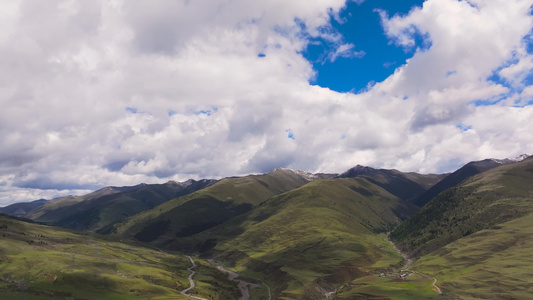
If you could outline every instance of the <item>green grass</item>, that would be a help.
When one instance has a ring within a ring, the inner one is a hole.
[[[434,291],[431,285],[432,280],[418,276],[412,275],[404,280],[394,277],[381,277],[374,275],[360,278],[344,286],[336,295],[337,299],[368,299],[393,299],[397,300],[428,299],[448,299]]]
[[[224,179],[211,186],[191,194],[168,201],[152,209],[137,214],[110,228],[108,231],[118,235],[133,237],[137,235],[145,241],[157,244],[163,247],[184,250],[178,245],[168,246],[178,236],[187,236],[224,222],[251,209],[271,197],[301,186],[308,182],[303,178],[289,170],[277,170],[265,175],[254,175]],[[164,231],[151,231],[149,226],[156,223],[169,221],[168,226]]]
[[[188,299],[179,292],[189,286],[188,278],[190,263],[186,257],[143,247],[137,243],[129,241],[120,242],[115,238],[104,237],[88,233],[83,234],[54,227],[28,223],[0,215],[0,233],[2,240],[0,244],[0,294],[3,299]],[[195,293],[215,296],[211,299],[225,299],[224,294],[238,292],[235,284],[224,278],[222,273],[214,268],[204,264],[197,273],[206,283],[194,289]],[[220,283],[226,286],[219,287]]]
[[[422,208],[411,218],[403,224],[391,234],[391,238],[395,241],[400,248],[410,252],[415,256],[422,256],[462,237],[523,216],[533,211],[533,188],[531,184],[533,177],[533,159],[529,159],[522,162],[498,167],[472,177],[457,186],[444,191]]]
[[[28,213],[25,217],[29,218],[35,221],[71,229],[81,230],[96,231],[137,213],[154,207],[157,205],[176,197],[177,194],[184,194],[201,188],[206,185],[198,182],[185,189],[175,182],[168,182],[164,184],[139,185],[134,187],[114,188],[108,187],[83,196],[72,196],[55,199]]]
[[[533,214],[499,225],[492,229],[483,230],[469,236],[460,239],[428,255],[424,256],[414,264],[413,268],[437,277],[444,292],[466,298],[528,299],[533,293],[533,258],[531,254],[533,249]]]
[[[238,217],[200,234],[187,238],[176,239],[176,243],[190,244],[192,249],[199,249],[203,241],[216,239],[216,245],[212,252],[222,261],[243,274],[248,274],[270,286],[273,294],[278,299],[292,299],[300,297],[319,297],[321,292],[315,290],[329,290],[375,269],[399,263],[402,258],[391,248],[387,248],[384,233],[401,222],[400,216],[408,216],[410,206],[367,180],[347,178],[343,179],[315,181],[299,188],[272,198],[250,212]]]

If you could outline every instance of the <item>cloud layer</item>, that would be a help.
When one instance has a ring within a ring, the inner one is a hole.
[[[0,112],[0,204],[87,191],[106,185],[120,185],[267,172],[276,167],[298,168],[310,171],[340,172],[356,164],[421,172],[449,171],[468,161],[488,157],[506,157],[532,151],[533,90],[528,82],[533,66],[533,57],[528,51],[533,20],[530,14],[533,0],[428,0],[405,16],[392,16],[379,11],[385,33],[398,47],[417,48],[413,57],[385,80],[358,94],[336,92],[308,84],[315,74],[311,64],[301,54],[312,38],[320,37],[335,44],[330,60],[365,55],[331,29],[330,22],[344,7],[344,1],[257,1],[239,0],[214,2],[206,0],[182,1],[11,1],[0,4],[0,100],[3,108]]]

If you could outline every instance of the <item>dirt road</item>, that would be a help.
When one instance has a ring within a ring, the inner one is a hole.
[[[208,300],[210,300],[209,299],[201,297],[195,296],[188,294],[189,291],[195,287],[195,283],[193,280],[193,276],[197,273],[193,270],[196,266],[196,264],[193,258],[189,256],[187,256],[190,261],[192,265],[189,269],[188,267],[188,269],[191,273],[188,278],[188,279],[190,283],[190,287],[180,292],[184,295],[189,297],[187,298],[191,299]]]

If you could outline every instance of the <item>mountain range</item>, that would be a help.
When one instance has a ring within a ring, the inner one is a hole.
[[[229,178],[122,187],[108,187],[83,196],[75,196],[17,204],[1,208],[0,212],[10,214],[25,212],[24,218],[40,223],[92,233],[92,239],[107,238],[172,253],[178,257],[194,254],[199,263],[204,261],[206,276],[220,276],[215,269],[209,267],[209,262],[222,263],[253,284],[248,287],[252,299],[321,299],[326,298],[349,299],[433,299],[490,298],[497,294],[502,299],[521,298],[532,291],[533,273],[528,271],[533,263],[526,255],[533,247],[529,242],[533,205],[533,158],[525,155],[515,159],[489,159],[469,163],[450,174],[421,174],[357,166],[341,174],[312,174],[298,170],[276,169],[268,174]],[[199,269],[199,284],[197,293],[211,299],[223,299],[238,292],[229,280],[223,285],[205,278]],[[12,276],[0,261],[0,279]],[[124,246],[127,255],[142,250]],[[18,287],[8,284],[7,289],[15,293]],[[515,279],[501,280],[502,273]],[[26,223],[28,228],[41,225]],[[51,232],[57,227],[46,227]],[[47,292],[52,287],[41,287]]]

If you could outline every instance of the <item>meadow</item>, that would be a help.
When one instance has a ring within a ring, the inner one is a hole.
[[[22,221],[0,215],[0,293],[3,299],[181,299],[188,299],[179,292],[190,286],[188,281],[190,262],[185,256],[148,248],[136,242],[118,238],[101,236],[91,233],[83,233]],[[205,262],[200,261],[195,280],[197,287],[193,290],[193,294],[207,296],[213,299],[230,299],[240,293],[234,283],[228,280],[225,275]]]

